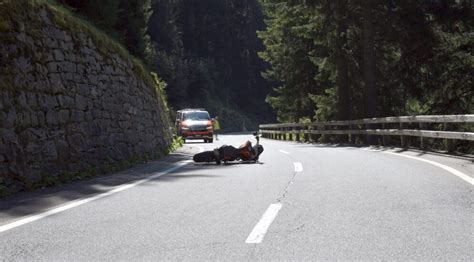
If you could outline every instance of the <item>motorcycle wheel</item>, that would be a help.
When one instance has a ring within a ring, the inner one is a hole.
[[[194,162],[211,162],[215,161],[215,159],[213,151],[204,151],[206,152],[202,152],[195,155],[193,157]]]

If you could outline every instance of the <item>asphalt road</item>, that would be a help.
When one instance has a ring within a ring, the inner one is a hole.
[[[260,260],[453,260],[474,261],[473,159],[461,159],[412,151],[376,150],[369,148],[344,147],[261,140],[265,149],[258,164],[246,164],[240,163],[224,165],[190,163],[193,154],[225,143],[236,146],[253,137],[248,135],[223,135],[213,144],[190,142],[173,155],[159,161],[144,164],[116,174],[33,193],[24,193],[0,201],[0,261],[85,261],[228,260],[237,261]],[[445,170],[444,166],[453,168],[461,173]]]

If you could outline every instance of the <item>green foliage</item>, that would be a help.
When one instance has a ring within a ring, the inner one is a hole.
[[[266,48],[259,55],[272,66],[262,74],[267,79],[278,83],[279,87],[267,97],[267,101],[276,112],[279,121],[292,122],[305,117],[313,117],[319,121],[340,119],[413,114],[464,114],[473,112],[474,96],[474,60],[473,7],[470,1],[353,1],[342,0],[328,1],[277,0],[260,0],[266,19],[267,29],[258,33]]]
[[[78,175],[72,172],[64,172],[62,175],[58,176],[60,183],[63,184],[76,180]]]
[[[273,93],[268,96],[266,100],[276,112],[279,121],[292,122],[298,122],[300,118],[311,117],[317,106],[309,94],[323,95],[326,89],[334,86],[334,79],[328,68],[327,50],[321,44],[322,40],[318,34],[321,21],[311,13],[311,9],[293,5],[288,1],[262,1],[262,5],[265,11],[267,27],[265,31],[259,31],[258,36],[262,39],[266,49],[258,54],[273,66],[262,74],[268,80],[281,83],[280,87],[276,88]]]
[[[53,2],[50,2],[45,0],[38,3],[45,6],[51,11],[52,18],[56,25],[66,30],[70,30],[74,33],[77,34],[81,32],[86,33],[92,39],[103,56],[109,57],[112,51],[120,55],[125,60],[132,60],[134,67],[142,67],[141,62],[133,58],[121,44],[111,37],[111,35],[99,28],[94,24],[87,20],[87,18],[79,16],[66,7]]]
[[[119,8],[117,13],[118,17],[115,27],[116,31],[120,33],[127,48],[132,54],[145,60],[150,54],[147,53],[147,46],[151,45],[149,37],[146,32],[148,23],[151,13],[151,0],[122,0],[120,3]],[[120,1],[115,0],[116,3]]]
[[[310,98],[314,101],[317,106],[317,108],[315,111],[315,115],[314,117],[315,121],[327,121],[331,120],[335,118],[336,110],[337,96],[336,89],[334,88],[329,88],[325,90],[326,95],[310,95]]]
[[[11,25],[9,20],[3,20],[6,18],[0,18],[0,32],[5,32],[10,30],[11,29]]]
[[[157,94],[158,94],[162,101],[162,105],[163,104],[166,111],[169,112],[168,102],[167,99],[166,93],[166,89],[167,83],[162,80],[159,77],[155,72],[152,72],[151,75],[152,78],[154,83],[152,84],[155,86]]]
[[[146,28],[146,22],[149,16],[149,12],[150,4],[149,0],[125,1],[122,3],[124,8],[128,8],[126,12],[119,8],[119,4],[116,0],[101,2],[99,5],[96,0],[86,1],[82,1],[66,0],[62,3],[70,4],[73,11],[81,15],[86,16],[93,21],[95,25],[77,16],[71,13],[71,10],[55,3],[47,3],[46,5],[50,10],[53,16],[55,23],[74,32],[84,32],[92,38],[101,53],[106,57],[110,56],[111,50],[118,54],[126,61],[131,61],[135,74],[150,87],[163,106],[163,110],[168,111],[166,95],[164,90],[166,85],[158,76],[155,72],[151,74],[140,58],[144,59],[148,59],[144,46],[149,42],[145,34]],[[140,57],[138,58],[130,55],[128,51],[111,37],[119,40],[129,47],[129,51]],[[170,121],[166,114],[161,117],[164,126],[170,126]],[[112,30],[112,28],[119,27],[125,30],[122,36],[118,35],[118,31]],[[103,19],[100,18],[101,14],[107,14],[110,16],[116,16]],[[108,35],[95,26],[96,25],[107,31]],[[132,34],[138,39],[127,38]],[[144,47],[142,49],[137,49],[139,44]],[[132,33],[133,30],[141,33]]]
[[[184,139],[182,137],[178,136],[176,137],[174,137],[173,140],[172,144],[168,150],[167,152],[168,154],[175,151],[177,149],[183,146],[184,142]]]
[[[430,108],[430,104],[429,103],[425,103],[423,104],[419,101],[415,99],[408,99],[410,100],[406,101],[406,107],[405,105],[407,115],[423,115],[428,113]]]
[[[101,170],[94,166],[89,167],[84,171],[78,172],[66,171],[60,174],[42,173],[37,181],[23,179],[21,182],[25,191],[32,191],[43,188],[50,187],[54,187],[63,184],[65,184],[80,180],[85,180],[90,179],[102,174],[115,172],[126,169],[138,164],[146,162],[153,159],[154,160],[161,158],[164,154],[158,153],[151,155],[146,155],[139,157],[133,157],[127,160],[117,162],[112,160],[101,168]],[[10,195],[12,192],[2,183],[4,183],[0,178],[0,198]],[[178,138],[174,140],[173,147],[166,153],[169,153],[181,146],[183,143],[182,139]]]
[[[59,185],[61,183],[59,178],[58,176],[45,173],[44,172],[41,176],[40,180],[37,184],[30,186],[26,186],[31,188],[29,189],[31,190],[41,187],[50,187]]]
[[[97,28],[95,24],[85,21],[83,17],[73,14],[77,9],[66,8],[52,0],[19,0],[15,1],[0,1],[0,32],[4,30],[10,32],[11,29],[18,30],[18,28],[10,26],[18,21],[33,17],[29,12],[34,12],[45,7],[48,10],[55,25],[71,32],[73,39],[82,32],[89,36],[98,48],[101,53],[107,58],[112,53],[116,53],[126,61],[131,61],[134,71],[141,80],[148,84],[156,95],[161,101],[165,111],[168,111],[165,91],[166,83],[160,79],[156,73],[150,73],[141,60],[135,57],[131,56],[125,48],[114,40],[109,37],[113,32],[108,35],[102,31],[109,27],[104,24],[98,23],[102,30]],[[29,180],[22,181],[26,190],[33,190],[44,187],[54,186],[80,179],[87,179],[100,174],[104,171],[115,171],[123,169],[150,159],[157,159],[163,156],[168,150],[162,149],[166,152],[159,152],[153,155],[148,155],[139,158],[137,157],[118,163],[112,163],[103,170],[99,171],[96,167],[92,167],[83,172],[67,172],[58,175],[42,174],[36,183]],[[1,79],[6,81],[0,81],[0,89],[12,89],[12,81],[10,78],[11,72],[4,70]],[[0,197],[9,194],[8,189],[0,182]],[[168,119],[166,112],[162,115],[163,126],[170,126],[169,118]],[[34,34],[29,25],[25,23],[25,29],[28,34]],[[6,34],[0,34],[2,43],[7,43]],[[147,17],[142,17],[143,14],[138,14],[137,21],[143,18],[145,22]],[[150,1],[140,1],[145,6]],[[146,26],[140,29],[144,34]],[[175,143],[171,146],[175,148],[179,145]],[[113,24],[105,21],[113,21],[104,19],[104,23]],[[30,50],[21,50],[22,53]],[[106,1],[111,4],[113,1]],[[76,1],[76,3],[81,3],[81,1]]]
[[[167,89],[169,105],[176,110],[187,107],[205,107],[213,116],[220,116],[223,129],[239,131],[245,128],[256,128],[258,122],[269,122],[273,120],[273,115],[269,106],[265,104],[264,100],[270,88],[270,84],[265,82],[258,72],[267,66],[258,58],[257,52],[263,48],[255,34],[256,30],[263,28],[262,16],[255,0],[246,1],[236,0],[199,0],[179,1],[155,0],[152,6],[153,13],[151,16],[148,29],[154,48],[152,64],[168,84]]]
[[[299,123],[302,124],[308,124],[312,123],[312,119],[308,117],[303,117],[299,119]]]
[[[102,30],[108,33],[107,34],[126,46],[130,53],[135,56],[145,59],[147,55],[146,50],[146,46],[151,44],[146,34],[148,20],[151,14],[151,4],[150,0],[57,0],[61,3],[68,7],[73,12],[85,17]]]
[[[147,23],[151,13],[151,5],[150,0],[137,0],[129,1],[107,0],[103,1],[95,0],[59,0],[63,5],[52,3],[48,4],[49,9],[53,11],[53,18],[57,24],[65,28],[72,29],[77,32],[83,31],[87,33],[94,41],[103,55],[108,58],[111,50],[115,51],[125,60],[131,60],[133,65],[134,72],[146,83],[153,88],[158,98],[162,100],[164,105],[166,105],[166,100],[162,81],[157,81],[158,77],[155,75],[150,75],[148,68],[144,65],[142,61],[150,62],[151,52],[151,43],[146,33],[147,27]],[[86,19],[76,18],[79,15]],[[121,45],[123,44],[128,48],[126,49]]]
[[[92,20],[98,26],[102,29],[108,32],[112,32],[113,31],[118,20],[118,16],[120,1],[114,0],[59,0],[59,2],[65,4],[69,6],[73,12],[77,12]]]
[[[0,3],[0,25],[3,20],[5,24],[9,24],[13,21],[18,21],[25,18],[25,8],[36,10],[40,8],[47,8],[50,12],[53,22],[58,26],[64,29],[72,32],[73,37],[82,32],[90,37],[104,56],[109,57],[111,53],[117,53],[126,61],[131,61],[135,72],[148,86],[152,87],[158,98],[163,101],[163,105],[167,105],[164,91],[164,84],[161,80],[157,82],[157,76],[151,76],[149,71],[140,59],[131,56],[123,46],[109,36],[114,36],[115,32],[109,32],[109,35],[105,33],[87,20],[74,14],[73,11],[83,15],[89,15],[93,18],[104,12],[111,12],[118,9],[111,8],[109,11],[109,5],[116,5],[115,0],[111,0],[104,2],[104,6],[99,5],[95,10],[92,5],[87,9],[87,3],[93,3],[87,1],[83,2],[79,1],[61,1],[63,2],[74,3],[72,10],[51,0],[20,0],[16,1],[9,1]],[[106,19],[99,23],[104,30],[111,26],[110,21],[114,21],[120,19]],[[0,88],[5,89],[11,88],[10,81],[2,81]],[[141,10],[146,9],[144,6],[150,6],[149,1],[139,1],[145,5],[140,8],[136,7]],[[147,18],[141,14],[137,16],[146,21]],[[9,80],[9,74],[4,74],[4,79]],[[90,14],[84,10],[91,10],[92,14]],[[140,30],[146,31],[146,26]],[[32,32],[29,27],[26,32]],[[2,37],[2,42],[6,41]],[[86,9],[80,9],[81,7]]]
[[[271,96],[271,95],[267,96],[266,101],[269,105],[270,104],[277,114],[277,120],[280,122],[294,122],[296,119],[295,113],[296,111],[296,104],[291,102],[295,99],[290,95],[294,94],[291,92],[287,92],[291,90],[284,87],[274,88],[274,92],[280,95]]]
[[[8,188],[5,186],[1,184],[0,185],[0,198],[4,197],[8,195],[9,195]]]
[[[223,126],[230,130],[240,130],[244,124],[255,129],[258,122],[268,121],[273,118],[272,110],[263,102],[271,84],[264,82],[258,72],[267,66],[257,58],[256,52],[263,48],[255,35],[256,30],[263,28],[262,16],[255,0],[243,2],[239,0],[192,0],[188,1],[148,0],[58,0],[63,4],[68,5],[73,12],[85,17],[98,27],[127,47],[128,51],[142,60],[167,83],[168,100],[163,97],[163,102],[176,109],[187,107],[205,107],[214,115],[232,115],[233,119],[229,119],[227,124],[223,120]],[[137,65],[134,69],[142,76],[141,67]]]

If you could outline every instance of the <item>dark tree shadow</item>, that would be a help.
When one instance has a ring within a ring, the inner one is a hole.
[[[474,156],[466,154],[458,154],[450,152],[443,151],[425,150],[418,148],[412,147],[402,148],[394,146],[387,146],[365,145],[343,144],[323,144],[301,143],[297,143],[296,147],[301,148],[343,148],[347,149],[352,150],[367,148],[377,150],[382,152],[387,151],[396,152],[394,153],[412,152],[417,153],[417,156],[430,155],[434,155],[447,157],[459,159],[474,162]]]
[[[147,179],[151,176],[168,169],[183,161],[189,161],[194,154],[180,153],[174,153],[162,159],[141,164],[135,166],[121,171],[92,178],[88,180],[77,181],[49,188],[40,189],[33,192],[22,192],[0,199],[0,225],[5,224],[8,220],[41,212],[52,208],[72,200],[81,199],[109,191],[113,188],[121,185],[133,183],[145,179]],[[217,175],[210,175],[202,174],[203,170],[218,169],[223,168],[223,165],[216,165],[215,163],[203,164],[190,163],[174,171],[151,180],[160,182],[173,183],[184,179],[199,178],[214,179],[222,176]],[[238,167],[237,162],[234,166]]]

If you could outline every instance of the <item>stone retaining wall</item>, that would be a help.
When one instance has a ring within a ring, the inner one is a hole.
[[[44,179],[45,175],[58,177],[79,172],[106,171],[108,166],[128,160],[161,154],[170,146],[169,122],[162,97],[148,74],[145,78],[136,64],[128,57],[108,46],[101,46],[84,30],[69,30],[54,24],[54,14],[44,6],[38,10],[26,12],[21,20],[9,22],[10,28],[0,33],[0,187],[7,188],[11,191],[22,190]]]

